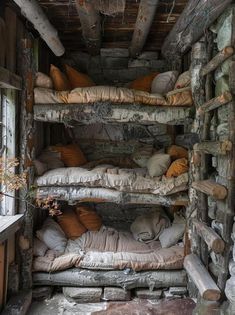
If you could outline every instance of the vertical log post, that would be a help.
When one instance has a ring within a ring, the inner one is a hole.
[[[20,129],[20,168],[21,172],[26,171],[28,175],[27,184],[27,190],[30,191],[31,186],[33,183],[33,172],[32,161],[34,152],[33,133],[34,135],[33,118],[33,56],[32,52],[33,45],[32,40],[27,38],[22,40],[22,47],[20,53],[20,63],[21,67],[20,71],[23,79],[23,87],[21,95],[21,106]],[[19,251],[21,267],[20,268],[20,285],[22,289],[30,289],[32,286],[32,250],[33,228],[33,208],[27,203],[23,201],[25,198],[24,192],[20,191],[20,197],[21,201],[19,205],[19,212],[25,214],[22,228],[19,234]]]

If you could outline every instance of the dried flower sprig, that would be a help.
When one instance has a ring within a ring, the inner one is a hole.
[[[43,199],[41,198],[37,198],[35,201],[36,207],[47,210],[49,211],[49,215],[52,216],[57,216],[62,214],[61,210],[60,209],[60,205],[53,197],[49,196]]]

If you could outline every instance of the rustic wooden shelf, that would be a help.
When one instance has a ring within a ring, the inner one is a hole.
[[[38,121],[47,122],[59,122],[68,125],[100,123],[125,123],[129,122],[143,124],[151,124],[158,123],[174,125],[183,125],[191,122],[193,115],[193,107],[163,106],[153,106],[137,104],[119,104],[106,102],[104,103],[98,102],[91,104],[46,104],[34,105],[34,119]]]
[[[13,89],[21,90],[22,86],[22,81],[21,77],[17,75],[2,67],[0,67],[0,88]]]
[[[0,216],[0,242],[4,241],[5,240],[11,235],[15,233],[20,227],[23,219],[24,214],[17,214],[19,215],[7,216]]]

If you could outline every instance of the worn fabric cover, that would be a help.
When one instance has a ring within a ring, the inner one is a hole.
[[[37,72],[35,76],[35,86],[38,87],[49,89],[52,89],[53,87],[53,83],[51,78],[47,75],[41,72]]]
[[[59,224],[61,228],[64,232],[68,239],[75,239],[85,233],[87,229],[86,228],[79,220],[78,216],[77,215],[73,209],[65,209],[62,214],[58,216],[57,217],[58,224]]]
[[[133,90],[126,88],[110,86],[94,86],[96,87],[77,88],[71,91],[56,91],[48,89],[40,88],[34,88],[34,94],[35,104],[56,104],[60,103],[73,104],[84,104],[102,102],[107,102],[119,104],[132,104],[136,103],[145,105],[149,105],[184,106],[189,106],[193,104],[190,87],[182,89],[177,89],[167,94],[166,98],[159,94],[152,94],[143,91]]]
[[[78,219],[85,228],[90,231],[99,231],[102,225],[102,221],[100,217],[97,213],[98,212],[94,211],[91,207],[81,205],[77,205],[77,206],[75,210]]]
[[[78,145],[79,144],[70,144],[66,145],[61,145],[53,146],[50,148],[54,151],[59,153],[61,157],[61,159],[65,166],[70,167],[74,167],[84,165],[87,161],[83,153]]]
[[[172,246],[177,244],[183,237],[185,231],[186,225],[186,221],[184,217],[178,214],[175,214],[174,216],[174,220],[171,227],[166,228],[161,234],[159,238],[162,248],[168,248]]]
[[[74,89],[80,87],[88,87],[95,86],[95,84],[89,76],[78,71],[68,65],[65,65],[65,69],[67,77],[70,83],[72,89]]]
[[[176,177],[187,172],[188,172],[189,168],[188,164],[188,160],[184,158],[180,158],[182,159],[178,159],[173,162],[172,163],[167,171],[166,176],[167,177]]]
[[[166,97],[167,101],[167,104],[171,106],[189,106],[193,104],[192,94],[191,89],[190,87],[185,87],[187,88],[177,89],[172,91],[168,93],[167,93]]]
[[[157,72],[155,72],[145,76],[142,76],[136,79],[130,83],[129,83],[128,87],[131,89],[143,91],[150,93],[151,91],[151,87],[153,79],[160,73]]]
[[[147,163],[150,157],[152,156],[154,149],[152,144],[147,145],[147,144],[142,147],[137,149],[137,150],[133,152],[132,157],[133,161],[139,166],[143,168],[147,167]]]
[[[184,148],[180,146],[175,145],[171,145],[171,146],[167,148],[167,154],[169,154],[170,155],[172,160],[174,160],[182,158],[188,158],[188,151]]]
[[[61,72],[61,70],[55,66],[53,65],[51,65],[50,68],[50,76],[53,82],[54,89],[57,91],[63,91],[70,90],[71,88],[71,86],[65,74]]]
[[[36,237],[34,237],[33,242],[33,255],[36,256],[44,256],[48,248],[47,245]]]
[[[171,162],[171,160],[170,155],[162,153],[156,153],[148,160],[147,164],[147,168],[150,176],[152,177],[161,176],[165,174]]]
[[[95,168],[92,170],[88,170],[84,168],[76,167],[78,168],[61,168],[54,170],[50,170],[40,177],[36,178],[35,183],[38,186],[78,186],[111,188],[120,191],[131,192],[150,193],[162,195],[166,195],[186,190],[188,181],[188,174],[186,173],[175,178],[167,178],[163,176],[162,178],[157,177],[151,178],[147,175],[140,175],[143,174],[144,169],[137,170],[137,172],[133,169],[127,170],[114,168],[111,166],[105,166],[103,167]],[[115,174],[108,173],[107,170],[112,170],[116,170]]]
[[[178,71],[166,71],[168,72],[161,73],[155,77],[153,81],[152,80],[151,93],[167,94],[165,93],[167,93],[172,90],[173,90],[174,86],[179,74]]]
[[[191,76],[190,71],[186,71],[181,74],[180,75],[177,80],[175,84],[174,89],[179,89],[189,86],[191,82]]]
[[[41,229],[36,231],[36,235],[38,239],[45,243],[47,247],[60,253],[64,253],[66,245],[67,245],[67,240],[63,231],[58,224],[53,219],[49,218],[47,218],[44,223]]]
[[[138,216],[131,225],[130,229],[132,233],[134,238],[138,241],[144,242],[147,243],[158,239],[160,235],[163,231],[166,228],[170,226],[170,221],[169,219],[161,208],[158,209],[149,213]]]

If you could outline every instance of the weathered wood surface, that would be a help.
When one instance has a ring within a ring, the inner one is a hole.
[[[205,153],[215,155],[225,155],[232,150],[232,146],[233,146],[232,142],[228,140],[223,140],[225,141],[206,141],[198,143],[194,145],[194,150],[197,151],[202,151]]]
[[[4,241],[17,231],[21,226],[21,224],[23,220],[23,215],[21,214],[17,215],[11,216],[0,216],[0,242]]]
[[[34,285],[51,285],[72,286],[81,287],[85,286],[90,287],[94,287],[111,286],[120,287],[126,290],[141,287],[149,287],[150,289],[157,288],[161,288],[173,286],[185,286],[187,282],[185,270],[168,271],[166,270],[156,271],[134,272],[128,273],[124,271],[95,271],[76,268],[56,273],[45,273],[39,272],[33,274],[33,281]]]
[[[175,55],[184,53],[191,48],[194,43],[202,37],[205,31],[220,15],[227,7],[233,0],[225,0],[221,2],[221,0],[190,0],[181,14],[174,26],[165,40],[162,47],[162,53],[164,57],[168,57],[175,58]]]
[[[66,187],[41,187],[37,189],[37,197],[43,199],[49,196],[53,197],[58,200],[68,201],[71,204],[75,204],[78,202],[84,202],[91,199],[95,202],[111,202],[119,204],[147,204],[152,205],[156,204],[165,206],[176,205],[186,206],[188,203],[188,198],[187,193],[178,193],[173,195],[165,196],[159,196],[151,194],[145,194],[129,193],[121,192],[109,189],[100,188]]]
[[[231,56],[232,56],[234,52],[234,48],[232,47],[226,47],[221,51],[213,58],[202,68],[201,75],[204,76],[215,70],[221,64],[227,59]]]
[[[208,246],[213,251],[217,254],[221,253],[224,251],[225,245],[224,241],[221,238],[212,228],[206,225],[206,224],[195,219],[193,219],[192,222],[193,224],[196,228],[197,233],[202,237]]]
[[[33,24],[35,28],[39,33],[41,37],[46,43],[56,56],[61,56],[64,54],[65,50],[58,36],[57,30],[52,26],[47,17],[40,6],[36,0],[14,0],[14,1],[20,8],[23,15]]]
[[[200,181],[196,181],[192,183],[192,187],[197,190],[206,194],[212,197],[217,200],[222,200],[226,198],[227,194],[227,189],[223,186],[211,180],[204,180]]]
[[[141,52],[143,48],[150,30],[153,21],[155,16],[155,13],[157,9],[159,2],[159,0],[141,0],[139,6],[138,13],[135,25],[135,27],[130,47],[130,55],[132,58],[136,58]]]
[[[116,123],[137,122],[141,124],[151,124],[158,123],[176,125],[188,124],[191,120],[192,113],[192,108],[188,107],[179,107],[147,106],[136,104],[125,104],[125,105],[105,103],[97,103],[93,104],[71,104],[67,105],[63,104],[34,105],[34,119],[38,121],[51,122],[61,122],[67,125],[73,125],[78,123],[83,124],[90,124],[99,122],[102,123]]]
[[[232,101],[232,96],[230,92],[226,91],[221,95],[212,99],[211,99],[205,103],[201,106],[200,105],[199,111],[204,112],[208,112],[216,109],[223,105],[225,105]]]
[[[78,0],[76,0],[76,7],[79,17],[82,28],[82,34],[88,50],[91,55],[98,55],[100,50],[101,44],[101,27],[100,16],[98,8],[91,1],[87,0],[82,1]]]
[[[15,89],[20,90],[22,86],[22,79],[17,75],[2,67],[0,67],[0,88],[13,89]]]
[[[217,301],[220,299],[221,293],[219,289],[204,266],[198,257],[194,254],[189,254],[191,255],[186,256],[184,262],[184,268],[186,269],[187,273],[193,281],[197,287],[202,298],[206,300],[213,301]]]
[[[21,315],[25,315],[27,314],[32,301],[32,291],[30,290],[26,291],[22,291],[18,294],[10,298],[5,308],[1,314],[2,315],[15,315],[13,314]]]

